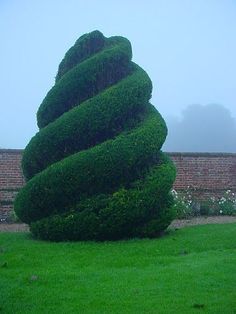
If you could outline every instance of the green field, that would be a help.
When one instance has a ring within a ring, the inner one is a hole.
[[[51,243],[33,240],[28,233],[0,233],[0,313],[129,313],[189,313],[208,313],[221,314],[236,313],[236,224],[223,224],[221,225],[208,225],[191,227],[169,232],[166,236],[153,240],[149,239],[99,243],[94,242],[62,243]]]

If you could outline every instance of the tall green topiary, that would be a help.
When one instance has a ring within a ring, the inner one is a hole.
[[[31,139],[24,152],[22,163],[23,172],[28,181],[15,200],[15,211],[20,219],[29,224],[33,235],[42,239],[57,240],[85,240],[92,239],[103,240],[133,237],[154,237],[160,234],[169,224],[173,218],[172,199],[169,192],[175,179],[175,166],[160,150],[168,132],[165,123],[159,112],[149,103],[152,90],[152,83],[146,72],[131,61],[132,55],[130,42],[122,37],[105,38],[100,31],[94,31],[79,38],[73,47],[69,49],[59,67],[55,84],[48,93],[39,108],[37,118],[40,131]]]

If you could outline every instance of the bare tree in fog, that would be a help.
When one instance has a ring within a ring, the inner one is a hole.
[[[167,125],[169,130],[167,139],[163,148],[164,151],[193,152],[236,152],[236,120],[231,115],[230,111],[222,105],[214,104],[210,104],[205,106],[201,105],[189,105],[182,113],[182,119],[172,117],[170,118],[166,118]]]

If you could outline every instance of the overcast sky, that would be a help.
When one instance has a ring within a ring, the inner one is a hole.
[[[131,41],[133,49],[133,60],[147,71],[153,82],[153,95],[152,102],[164,117],[179,116],[188,105],[195,104],[205,105],[214,103],[222,105],[229,110],[232,116],[236,116],[236,0],[134,0],[101,0],[97,1],[67,0],[0,0],[0,36],[1,40],[0,59],[1,74],[0,79],[0,148],[24,148],[32,136],[37,132],[36,119],[36,113],[39,106],[48,91],[53,85],[58,66],[65,53],[82,34],[98,29],[106,36],[119,35],[125,36]]]

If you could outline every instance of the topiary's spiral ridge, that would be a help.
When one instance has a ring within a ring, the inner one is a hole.
[[[98,30],[81,37],[67,53],[60,64],[54,87],[50,90],[40,106],[37,115],[39,131],[31,140],[24,152],[22,163],[24,174],[28,181],[24,188],[18,194],[15,203],[15,211],[21,220],[31,225],[31,230],[35,236],[51,240],[112,239],[135,236],[155,236],[167,227],[172,218],[170,189],[175,178],[175,169],[172,163],[160,150],[167,133],[165,122],[157,111],[149,102],[152,90],[152,83],[145,71],[131,61],[132,55],[131,46],[128,40],[122,37],[105,38]]]

